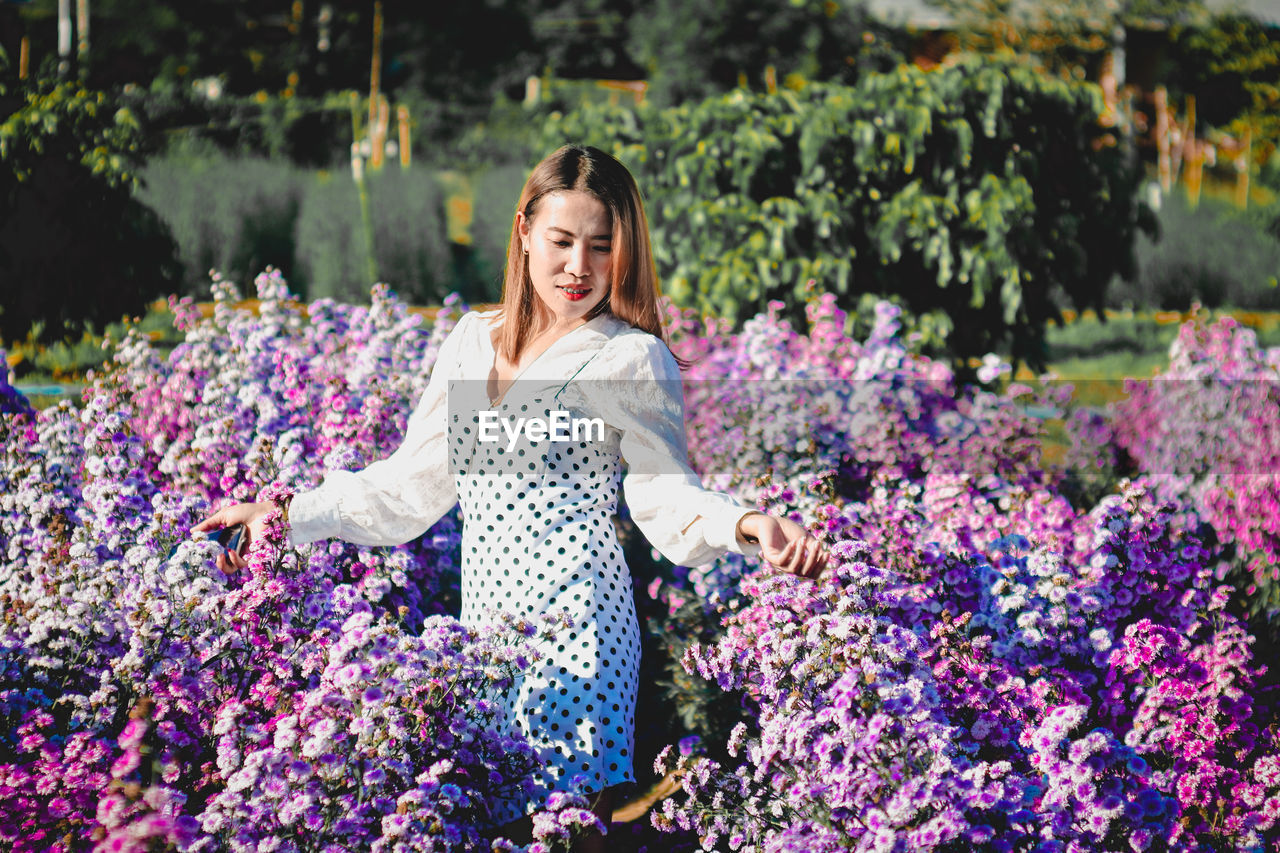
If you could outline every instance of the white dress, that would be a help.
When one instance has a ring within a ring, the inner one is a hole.
[[[756,554],[760,547],[737,542],[735,525],[748,509],[725,494],[705,490],[688,464],[679,369],[662,341],[605,314],[560,337],[519,375],[492,410],[509,425],[494,442],[492,418],[483,433],[476,412],[491,408],[484,391],[495,359],[489,314],[471,313],[461,318],[442,346],[427,388],[410,419],[402,446],[391,456],[358,472],[330,472],[319,488],[294,496],[290,511],[292,544],[333,537],[365,545],[398,544],[420,536],[457,502],[462,504],[462,623],[475,626],[487,624],[492,608],[528,616],[567,609],[573,625],[539,650],[543,656],[507,696],[508,719],[539,751],[544,760],[532,805],[586,777],[586,792],[633,780],[632,757],[640,641],[631,581],[613,526],[620,482],[632,517],[648,540],[676,565],[704,565],[727,550]],[[552,434],[511,441],[510,430],[519,417],[551,420]],[[557,411],[586,426],[575,436],[554,424]],[[518,804],[499,807],[499,821],[517,817]]]

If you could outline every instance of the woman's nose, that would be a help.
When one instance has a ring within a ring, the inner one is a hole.
[[[589,246],[582,244],[574,244],[569,251],[569,256],[565,264],[565,273],[580,277],[587,275],[590,269],[588,256]]]

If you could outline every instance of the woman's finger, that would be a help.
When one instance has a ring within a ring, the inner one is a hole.
[[[790,566],[795,564],[795,560],[797,551],[797,541],[793,539],[787,543],[787,547],[782,549],[782,555],[778,560],[778,567],[783,570],[790,571]]]
[[[223,510],[219,511],[200,522],[192,528],[192,532],[203,532],[223,526],[222,520]]]
[[[820,575],[825,565],[826,559],[826,550],[822,543],[817,542],[805,564],[801,572],[802,576],[811,579],[817,579]]]
[[[805,558],[806,557],[807,543],[804,539],[798,538],[791,543],[796,546],[786,568],[789,573],[795,574]]]

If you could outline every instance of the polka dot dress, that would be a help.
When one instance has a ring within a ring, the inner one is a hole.
[[[621,473],[616,441],[522,441],[510,448],[505,440],[483,444],[470,439],[471,430],[464,428],[455,439],[456,452],[471,456],[470,464],[461,466],[455,482],[463,515],[461,622],[471,625],[486,625],[493,609],[530,617],[567,610],[572,626],[538,648],[542,656],[507,695],[508,720],[540,751],[544,763],[535,777],[535,804],[553,790],[597,791],[632,779],[632,755],[640,639],[630,576],[612,523],[617,511]],[[547,418],[564,404],[545,396],[532,399],[511,394],[496,410],[501,418]],[[518,804],[508,804],[503,819],[519,817]]]

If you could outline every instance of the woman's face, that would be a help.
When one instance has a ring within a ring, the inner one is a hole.
[[[517,212],[517,229],[527,257],[527,264],[533,287],[542,304],[551,312],[553,325],[578,326],[608,295],[611,254],[612,226],[611,217],[605,205],[593,195],[579,191],[563,191],[550,194],[541,199],[531,220]]]

